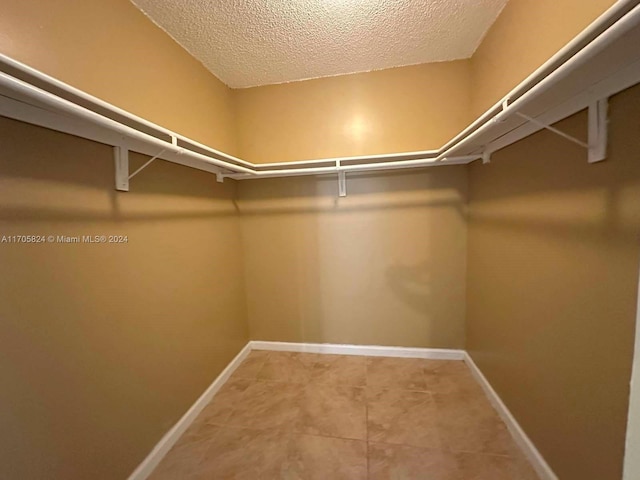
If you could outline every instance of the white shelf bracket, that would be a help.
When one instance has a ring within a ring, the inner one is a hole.
[[[347,196],[346,183],[346,172],[342,171],[341,170],[338,174],[339,186],[339,196],[341,197],[345,197]]]
[[[589,149],[589,144],[570,135],[558,129],[536,119],[520,112],[514,112],[519,116],[536,125],[542,128],[550,131],[564,138],[585,148]]]
[[[115,188],[119,191],[129,191],[129,150],[123,146],[115,146],[113,147],[115,166]]]
[[[114,149],[114,155],[116,175],[116,190],[121,191],[129,191],[129,180],[138,174],[163,154],[166,150],[165,148],[132,173],[129,175],[129,150],[123,146],[116,146]]]
[[[485,151],[487,152],[483,152],[482,157],[482,163],[485,164],[489,164],[491,161],[491,152]]]
[[[536,125],[552,132],[588,150],[588,162],[593,163],[600,162],[606,158],[608,131],[608,100],[605,98],[592,103],[589,107],[588,112],[588,142],[585,142],[570,135],[548,124],[520,112],[514,112],[519,116]]]
[[[338,187],[339,197],[346,197],[347,195],[346,182],[346,172],[340,168],[340,160],[336,160],[336,167],[338,170]]]
[[[216,175],[216,179],[218,183],[224,183],[224,178],[225,178],[223,173],[221,172],[217,172]]]
[[[589,142],[588,163],[594,163],[602,161],[606,159],[608,136],[608,99],[604,98],[597,101],[589,106],[588,115],[588,120],[589,124],[588,129]]]

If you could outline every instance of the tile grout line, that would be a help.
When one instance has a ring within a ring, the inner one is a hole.
[[[365,389],[364,395],[365,407],[365,442],[366,464],[366,479],[369,480],[371,474],[370,471],[369,439],[369,421],[368,404],[369,406],[368,397],[368,393],[366,387],[368,384],[368,363],[365,359],[364,363],[365,365],[365,373],[364,377]]]

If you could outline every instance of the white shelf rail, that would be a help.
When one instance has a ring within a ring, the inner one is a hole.
[[[590,164],[606,158],[607,123],[607,97],[640,82],[640,0],[620,0],[583,32],[469,126],[439,149],[392,154],[255,164],[212,148],[121,109],[6,56],[0,54],[0,115],[114,146],[116,190],[129,190],[129,181],[157,158],[214,173],[219,181],[229,178],[237,180],[308,175],[338,174],[338,195],[346,196],[346,173],[467,164],[478,159],[488,162],[492,153],[544,128],[550,130],[587,149]],[[585,108],[589,109],[588,137],[585,141],[569,135],[550,125]],[[129,151],[139,152],[153,157],[133,173],[129,172]]]

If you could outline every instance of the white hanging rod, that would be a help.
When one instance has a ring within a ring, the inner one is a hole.
[[[620,2],[612,7],[617,10],[622,3],[628,4],[632,3],[636,6],[598,37],[566,61],[561,66],[545,77],[511,103],[507,102],[511,95],[510,93],[497,104],[501,110],[489,120],[460,140],[452,144],[444,153],[437,157],[442,158],[448,153],[452,153],[469,143],[473,142],[478,137],[490,130],[494,124],[504,121],[510,116],[517,115],[519,110],[534,101],[537,97],[550,89],[554,84],[568,76],[581,66],[585,64],[598,53],[633,29],[640,25],[640,7],[637,0],[632,2]],[[514,92],[519,89],[515,87]],[[636,78],[634,82],[640,80]]]
[[[472,155],[444,158],[440,160],[436,157],[431,158],[410,160],[372,163],[368,164],[342,165],[340,160],[336,160],[336,165],[323,167],[289,169],[265,171],[258,172],[258,175],[234,174],[222,174],[226,178],[231,178],[236,180],[269,178],[295,176],[330,174],[342,172],[360,172],[390,170],[431,167],[435,166],[458,165],[468,164],[472,161],[482,158],[481,154]]]
[[[111,119],[52,94],[0,71],[0,86],[18,95],[33,99],[45,105],[70,116],[77,117],[100,126],[105,127],[120,134],[125,138],[139,140],[158,147],[162,150],[180,155],[189,156],[218,167],[229,168],[236,172],[253,173],[253,170],[246,167],[231,164],[227,162],[176,146],[173,142],[168,142]]]
[[[252,163],[215,149],[156,124],[87,93],[83,91],[35,69],[10,57],[0,53],[0,64],[8,65],[10,68],[35,79],[42,83],[50,86],[97,106],[114,114],[125,118],[135,123],[143,125],[164,135],[192,145],[198,148],[208,152],[220,159],[233,163],[237,163],[244,166],[253,167]]]
[[[98,113],[6,73],[0,72],[0,86],[18,95],[18,100],[26,96],[26,104],[35,99],[34,111],[39,108],[37,102],[65,115],[82,119],[122,135],[124,148],[128,139],[139,141],[165,152],[159,158],[185,164],[189,162],[176,161],[176,155],[211,165],[219,179],[230,178],[240,179],[311,175],[346,172],[358,172],[468,163],[479,158],[488,159],[484,146],[473,144],[483,135],[491,131],[495,124],[507,119],[576,69],[640,23],[640,8],[637,0],[620,0],[584,32],[513,90],[508,95],[440,149],[384,155],[332,158],[303,161],[255,164],[214,149],[145,120],[33,69],[0,53],[0,64],[4,64],[18,72],[133,122],[144,126],[170,139],[164,140]],[[6,103],[0,102],[0,114],[11,117],[11,112]],[[180,145],[179,141],[210,153],[205,155]],[[47,122],[40,123],[50,128],[57,128],[51,120],[51,112],[46,112],[49,117]],[[38,119],[25,119],[24,111],[19,119],[38,124]],[[507,98],[516,98],[510,105],[506,103]],[[364,162],[345,166],[345,162]],[[567,59],[575,48],[581,49]],[[317,166],[327,162],[333,165]],[[472,151],[464,154],[464,148]]]

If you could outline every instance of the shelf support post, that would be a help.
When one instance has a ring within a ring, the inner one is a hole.
[[[604,98],[593,103],[589,106],[588,115],[588,120],[589,124],[588,131],[589,140],[588,163],[594,163],[599,162],[606,159],[608,136],[608,99]]]
[[[119,191],[129,191],[129,150],[124,146],[113,146],[115,169],[115,188]]]
[[[336,160],[336,167],[338,171],[338,187],[339,197],[347,197],[346,180],[346,172],[340,168],[341,163],[340,160]]]
[[[607,147],[608,135],[608,98],[603,98],[589,105],[588,112],[588,142],[585,142],[570,135],[548,124],[530,116],[519,112],[514,112],[519,116],[539,127],[550,131],[588,150],[588,163],[596,163],[605,160]]]

